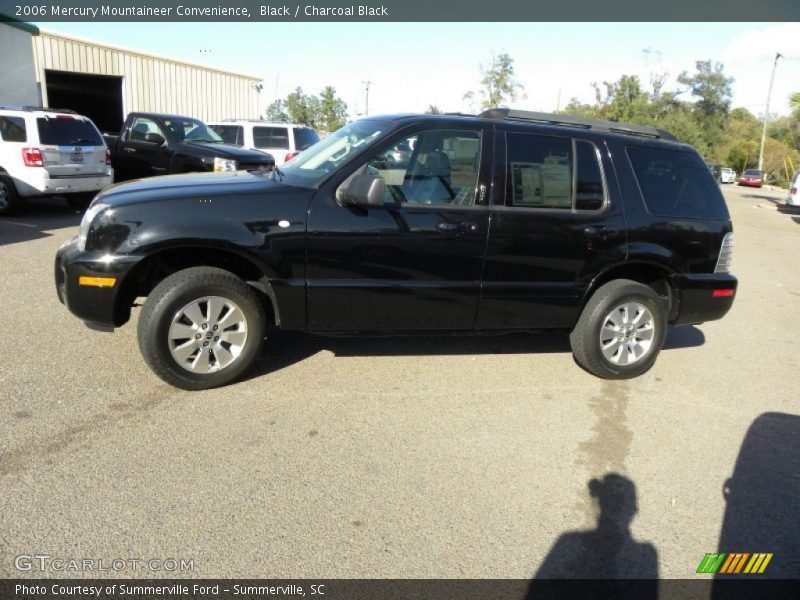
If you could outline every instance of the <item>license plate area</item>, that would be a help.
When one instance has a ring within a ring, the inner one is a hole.
[[[71,152],[69,155],[69,159],[70,163],[74,163],[83,164],[84,162],[84,154],[81,152]]]

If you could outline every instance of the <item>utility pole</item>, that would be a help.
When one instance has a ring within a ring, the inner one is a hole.
[[[762,132],[759,156],[758,165],[758,170],[763,171],[764,153],[764,149],[769,113],[770,98],[774,81],[776,67],[779,59],[783,57],[781,53],[776,52],[771,75],[766,102],[766,105],[764,115]]]
[[[369,89],[371,84],[375,83],[368,79],[368,80],[362,82],[365,86],[365,108],[364,115],[365,117],[369,115]]]

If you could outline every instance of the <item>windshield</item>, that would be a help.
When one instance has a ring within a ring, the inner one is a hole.
[[[164,119],[164,123],[174,136],[177,141],[182,142],[209,142],[222,143],[223,141],[221,137],[204,123],[198,120],[185,118],[171,118]]]
[[[330,173],[336,170],[353,157],[362,153],[374,143],[382,133],[389,128],[389,122],[370,120],[361,120],[338,130],[303,152],[281,167],[283,174],[290,179],[291,183],[303,186],[313,186],[318,184]]]

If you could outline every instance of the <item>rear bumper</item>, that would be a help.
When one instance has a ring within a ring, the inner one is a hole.
[[[80,193],[99,192],[113,184],[113,170],[109,167],[105,175],[94,175],[83,177],[72,177],[50,178],[44,170],[34,176],[24,178],[15,178],[15,186],[20,196],[25,197]]]
[[[57,252],[55,260],[55,281],[58,298],[70,311],[93,329],[111,330],[119,324],[116,311],[118,297],[124,281],[130,270],[143,258],[138,256],[101,254],[94,252],[83,252],[78,249],[78,241],[77,237],[62,245]],[[114,283],[110,285],[81,285],[80,277],[101,278],[105,281],[113,279]]]
[[[763,185],[763,181],[759,182],[755,182],[745,181],[740,180],[739,183],[740,186],[752,187],[761,188]]]
[[[675,276],[674,281],[679,291],[678,306],[678,314],[674,324],[697,324],[708,321],[718,320],[725,316],[732,306],[738,286],[738,280],[732,275],[726,274],[682,275]]]

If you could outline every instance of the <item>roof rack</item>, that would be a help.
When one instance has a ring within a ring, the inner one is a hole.
[[[16,110],[28,112],[39,111],[57,113],[78,115],[76,111],[69,109],[63,109],[35,106],[6,105],[0,105],[0,109],[7,110]]]
[[[514,120],[564,126],[636,136],[677,141],[674,135],[664,130],[646,126],[632,125],[611,121],[538,112],[517,110],[505,108],[495,108],[483,112],[477,115],[481,118],[497,120]]]

